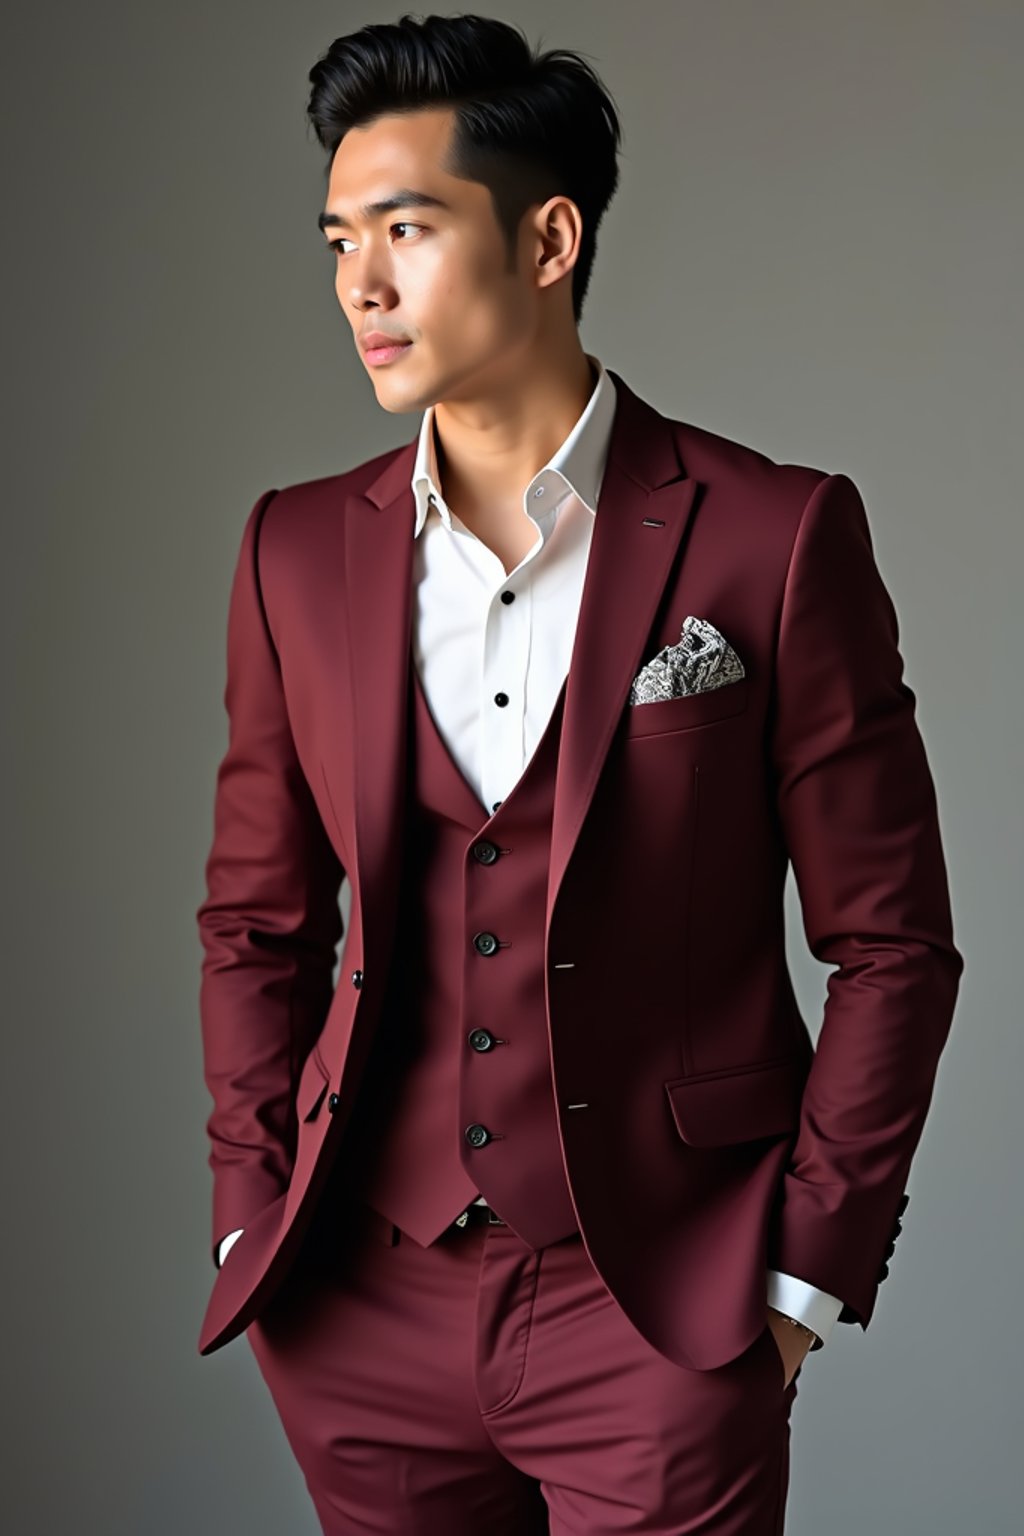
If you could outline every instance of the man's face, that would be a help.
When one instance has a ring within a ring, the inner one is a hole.
[[[335,285],[339,304],[352,329],[360,363],[370,373],[381,407],[391,412],[414,412],[438,401],[480,399],[509,387],[539,323],[538,291],[529,280],[530,255],[523,267],[527,277],[506,270],[506,250],[489,191],[483,184],[454,177],[442,169],[454,120],[451,108],[390,115],[345,134],[332,161],[325,211],[345,221],[323,223],[325,240],[334,244]],[[375,329],[411,342],[392,359],[375,365],[358,340]],[[367,215],[362,206],[401,193],[402,205]],[[531,220],[525,215],[520,230],[523,251],[529,252]],[[437,207],[403,200],[412,192],[440,200]]]

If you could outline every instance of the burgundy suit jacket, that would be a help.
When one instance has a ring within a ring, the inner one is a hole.
[[[709,1370],[737,1356],[764,1328],[766,1267],[793,1274],[844,1299],[842,1320],[867,1326],[892,1247],[964,964],[954,942],[935,794],[898,645],[897,615],[876,566],[862,499],[847,476],[774,461],[748,447],[659,413],[613,374],[618,400],[568,676],[554,802],[546,924],[548,1026],[557,1103],[588,1102],[588,1113],[559,1120],[564,1162],[584,1244],[609,1288],[649,1341],[683,1366]],[[200,994],[213,1191],[212,1242],[243,1226],[213,1283],[198,1346],[205,1355],[245,1329],[286,1275],[338,1147],[369,1049],[391,966],[402,849],[413,514],[414,441],[346,472],[262,493],[246,520],[229,604],[226,694],[230,739],[218,772],[206,898],[197,913],[204,955]],[[630,707],[630,680],[664,645],[675,643],[688,613],[710,620],[739,654],[746,676],[713,690]],[[792,861],[810,951],[832,967],[816,1051],[792,989],[784,951],[783,888]],[[331,980],[341,929],[337,892],[346,873],[353,889],[343,973]]]

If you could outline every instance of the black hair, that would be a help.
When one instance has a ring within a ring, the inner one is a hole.
[[[532,52],[523,31],[501,20],[472,14],[418,18],[406,13],[396,23],[370,24],[335,40],[310,71],[311,92],[306,113],[322,147],[328,151],[327,178],[335,151],[347,131],[385,115],[451,104],[455,116],[447,172],[488,186],[497,220],[504,234],[510,271],[514,269],[519,224],[527,208],[561,194],[574,200],[582,221],[580,250],[572,273],[573,314],[578,325],[591,273],[599,225],[619,182],[616,157],[621,137],[619,119],[609,93],[592,68],[577,53],[559,49]]]

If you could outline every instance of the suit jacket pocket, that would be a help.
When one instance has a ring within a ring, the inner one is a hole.
[[[748,685],[746,677],[714,688],[673,698],[626,706],[626,734],[631,737],[657,734],[690,728],[741,713],[748,705]]]
[[[678,1133],[685,1142],[697,1146],[727,1145],[757,1138],[779,1136],[793,1132],[798,1127],[803,1090],[811,1061],[807,1055],[789,1056],[769,1061],[666,1081],[664,1085]]]

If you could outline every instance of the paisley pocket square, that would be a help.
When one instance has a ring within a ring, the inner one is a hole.
[[[721,633],[708,620],[689,615],[684,619],[679,642],[662,649],[642,667],[632,681],[628,703],[633,706],[711,690],[737,681],[746,674],[739,656]]]

